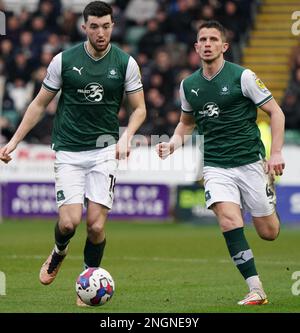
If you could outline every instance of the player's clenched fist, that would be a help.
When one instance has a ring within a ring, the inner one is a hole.
[[[0,160],[7,164],[7,163],[11,161],[12,158],[11,157],[9,154],[13,151],[15,150],[16,146],[14,143],[8,143],[7,145],[1,148],[0,149]]]
[[[158,154],[160,158],[165,159],[174,152],[174,144],[172,143],[163,142],[158,144],[157,144],[155,148],[157,153]]]

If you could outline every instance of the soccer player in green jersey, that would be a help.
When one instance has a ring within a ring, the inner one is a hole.
[[[201,59],[202,67],[181,82],[180,93],[182,111],[180,120],[170,141],[158,144],[156,148],[160,157],[165,158],[183,144],[184,136],[191,134],[196,126],[199,134],[204,136],[204,166],[203,171],[206,203],[208,208],[213,210],[217,218],[231,257],[247,283],[250,291],[238,304],[243,305],[251,305],[266,304],[268,300],[256,269],[252,251],[244,235],[244,224],[242,210],[246,210],[250,212],[255,227],[260,237],[267,240],[273,240],[277,238],[280,227],[279,220],[275,210],[275,193],[273,185],[274,175],[282,175],[285,164],[281,153],[284,135],[284,114],[262,81],[250,70],[224,60],[223,56],[228,48],[223,27],[216,21],[209,21],[202,24],[199,29],[195,48]],[[270,121],[272,137],[271,154],[269,160],[265,162],[265,151],[256,122],[257,116],[257,106],[270,115]]]
[[[44,110],[57,93],[61,91],[54,124],[52,139],[52,148],[56,151],[55,168],[56,199],[59,210],[59,219],[55,228],[55,247],[43,265],[40,272],[40,280],[42,284],[48,285],[54,280],[61,264],[66,255],[69,242],[81,220],[84,200],[87,204],[87,235],[84,251],[84,267],[98,267],[101,262],[106,241],[104,227],[108,212],[112,207],[118,160],[129,156],[131,139],[144,120],[146,115],[143,89],[138,65],[133,58],[110,42],[114,22],[111,6],[101,1],[95,1],[88,4],[83,11],[84,21],[83,29],[88,37],[86,41],[56,55],[51,62],[39,93],[29,106],[19,127],[9,143],[0,150],[0,159],[7,163],[11,160],[10,154],[14,151],[18,144],[38,122]],[[133,111],[127,128],[119,139],[118,113],[125,92]],[[79,298],[78,305],[83,305]]]

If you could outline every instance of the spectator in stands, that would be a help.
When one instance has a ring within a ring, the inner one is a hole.
[[[1,56],[0,57],[0,80],[3,79],[4,75],[6,74],[5,71],[5,62]],[[1,89],[0,91],[1,93]]]
[[[43,66],[47,67],[50,63],[53,58],[54,54],[52,53],[50,49],[49,50],[45,49],[40,55],[39,63],[38,64],[39,66]]]
[[[153,66],[152,61],[149,60],[148,56],[144,53],[139,52],[137,56],[137,61],[140,67],[143,80],[144,89],[147,90],[150,85],[150,80]]]
[[[155,17],[156,11],[158,7],[158,4],[156,0],[146,0],[148,1],[140,0],[130,0],[125,10],[125,16],[127,20],[128,20],[130,24],[142,24]]]
[[[285,115],[286,123],[286,128],[288,129],[299,130],[300,128],[300,96],[299,92],[295,91],[291,88],[289,88],[285,95],[281,106],[283,111]]]
[[[45,144],[49,146],[51,145],[52,132],[54,121],[56,110],[57,108],[58,98],[54,98],[48,105],[46,108],[42,118],[38,124],[30,132],[26,137],[26,141],[37,144]]]
[[[52,33],[57,31],[57,16],[55,13],[55,7],[53,2],[49,0],[43,0],[39,2],[38,10],[34,13],[33,17],[42,17],[44,21],[48,31]]]
[[[19,53],[24,55],[27,60],[28,60],[30,65],[31,65],[36,62],[39,57],[39,55],[40,47],[33,43],[33,35],[31,31],[26,30],[21,32],[20,37],[19,43],[16,49],[16,53]]]
[[[26,57],[24,53],[18,52],[15,56],[13,61],[8,66],[8,78],[7,76],[8,81],[13,81],[17,78],[23,79],[24,83],[28,83],[31,78],[31,75],[32,67],[29,61]]]
[[[288,85],[288,90],[292,91],[293,92],[299,96],[300,96],[300,67],[296,67],[292,73],[291,78]]]
[[[11,99],[13,102],[16,112],[23,116],[23,114],[30,101],[32,89],[31,85],[19,77],[15,77],[12,82],[7,83],[7,91],[8,95]]]
[[[147,22],[147,31],[139,42],[138,47],[139,52],[146,54],[147,56],[151,58],[154,54],[157,49],[164,44],[164,37],[160,28],[158,20],[155,18],[151,19]]]
[[[118,43],[122,43],[124,40],[126,28],[127,23],[126,20],[124,13],[121,9],[117,4],[118,3],[113,3],[112,6],[114,14],[114,19],[117,24],[116,25],[113,31],[112,36],[112,40]]]
[[[31,25],[32,13],[31,13],[27,10],[24,7],[19,14],[18,17],[19,23],[20,21],[20,26],[23,32],[24,31],[30,31],[31,29]]]
[[[300,67],[300,38],[296,46],[293,47],[291,51],[288,64],[289,64],[291,71],[292,72],[293,72],[295,68]]]
[[[166,99],[164,95],[156,88],[150,88],[147,93],[146,96],[146,103],[148,112],[148,116],[150,117],[149,121],[156,121],[157,117],[162,117],[164,114],[164,107],[166,104]]]
[[[59,36],[55,33],[51,33],[48,37],[47,42],[43,45],[42,50],[42,52],[44,52],[52,54],[52,56],[62,51],[62,43]]]
[[[12,15],[14,16],[8,17],[7,22],[6,37],[10,39],[10,40],[15,46],[18,42],[20,33],[20,23],[17,16],[16,15]]]
[[[4,116],[0,116],[0,144],[3,144],[10,140],[10,139],[12,136],[14,131],[14,127],[13,126],[10,122],[8,118]]]
[[[46,41],[50,33],[51,32],[47,29],[45,19],[41,16],[37,16],[33,18],[31,22],[31,27],[33,35],[34,44],[37,45],[39,45],[41,49],[41,47]]]
[[[177,0],[175,10],[171,12],[167,19],[167,28],[169,33],[175,34],[177,41],[189,44],[196,39],[196,33],[193,28],[192,24],[194,20],[194,11],[191,10],[191,5],[188,1],[184,0]]]
[[[168,135],[168,137],[170,137],[172,136],[179,121],[180,115],[179,111],[178,113],[178,108],[177,106],[173,106],[171,107],[170,107],[166,114],[166,122],[165,127],[163,131],[163,133]]]
[[[13,135],[14,132],[21,118],[20,114],[17,113],[14,107],[14,103],[12,99],[8,96],[7,92],[4,92],[4,95],[2,99],[2,114],[0,118],[0,134],[1,132],[0,139],[1,143],[5,143],[9,141]]]
[[[171,61],[170,60],[170,56],[165,50],[161,49],[159,50],[158,50],[155,56],[155,61],[154,65],[155,71],[156,73],[160,74],[163,80],[164,89],[164,93],[166,98],[171,98],[171,97],[173,93],[173,86],[168,83],[170,82],[174,82],[174,74],[172,65],[173,65]]]
[[[43,81],[47,74],[47,66],[40,66],[33,72],[32,79],[32,83],[33,89],[32,87],[32,92],[30,100],[33,100],[37,95],[40,90]]]
[[[199,57],[195,50],[193,49],[191,49],[188,54],[188,59],[187,57],[188,62],[187,67],[192,71],[194,71],[199,68]]]
[[[233,54],[232,62],[239,62],[241,55],[240,48],[239,44],[242,40],[246,31],[245,21],[239,12],[239,8],[236,2],[229,0],[231,1],[226,1],[223,5],[221,13],[219,15],[219,20],[227,30],[227,37],[231,45],[231,50]]]
[[[77,25],[77,20],[78,18],[76,14],[70,10],[65,10],[62,15],[62,17],[60,23],[60,29],[59,33],[64,42],[70,42],[72,43],[77,42],[83,39],[81,33],[79,33]]]
[[[5,66],[8,66],[13,60],[13,44],[11,40],[9,39],[4,39],[0,40],[0,51],[1,57],[3,60],[5,64]]]
[[[203,6],[201,10],[201,15],[200,17],[203,22],[204,19],[204,21],[213,19],[216,15],[215,13],[215,9],[212,5],[208,4],[207,4]]]

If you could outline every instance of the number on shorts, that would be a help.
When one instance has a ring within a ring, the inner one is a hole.
[[[115,175],[109,174],[110,182],[109,192],[114,192],[116,180],[116,177],[113,176]]]

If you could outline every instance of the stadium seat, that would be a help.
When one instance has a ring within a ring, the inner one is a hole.
[[[297,44],[297,36],[292,35],[291,28],[291,13],[297,10],[299,2],[298,0],[290,0],[287,2],[283,0],[279,0],[273,1],[267,0],[262,3],[259,13],[256,15],[255,26],[250,35],[249,44],[244,50],[243,62],[242,65],[253,70],[264,82],[271,91],[275,99],[280,105],[289,79],[289,68],[288,61],[291,48]],[[258,120],[268,121],[268,116],[259,110],[259,115]]]

